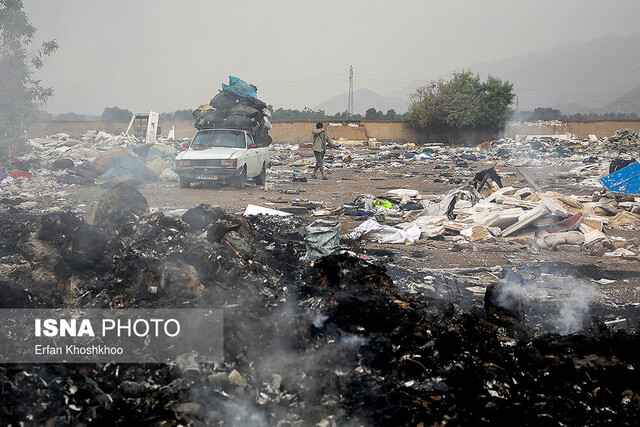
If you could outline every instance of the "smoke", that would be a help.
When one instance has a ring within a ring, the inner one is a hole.
[[[586,323],[590,317],[590,305],[601,296],[597,288],[592,282],[572,277],[563,276],[557,272],[544,273],[537,277],[530,280],[524,280],[520,274],[509,272],[496,289],[496,304],[512,313],[524,312],[524,319],[526,326],[545,332],[557,333],[563,335],[574,333],[584,329]]]
[[[343,345],[357,349],[361,346],[366,343],[366,339],[364,337],[356,335],[345,335],[340,339],[340,343]]]
[[[589,301],[594,299],[598,294],[597,288],[591,283],[583,282],[585,283],[575,283],[569,291],[569,295],[565,298],[561,305],[559,312],[553,320],[557,326],[559,334],[566,335],[578,331],[583,328],[589,314]]]
[[[227,344],[234,348],[230,341],[240,337],[239,343],[247,345],[247,359],[239,365],[227,362],[219,366],[226,371],[236,369],[249,384],[241,389],[227,385],[222,387],[211,384],[201,383],[190,388],[191,399],[202,406],[204,417],[213,423],[221,421],[226,425],[237,426],[259,426],[272,425],[279,421],[285,423],[296,423],[296,415],[287,412],[281,402],[286,401],[293,406],[300,405],[299,412],[308,424],[311,420],[321,421],[320,416],[330,419],[341,411],[336,407],[336,414],[325,414],[330,402],[340,400],[342,382],[345,375],[352,375],[353,369],[357,364],[358,351],[368,341],[363,336],[341,330],[332,323],[321,300],[313,298],[301,308],[295,300],[288,300],[266,312],[260,309],[260,317],[250,316],[252,311],[236,307],[226,310]]]
[[[248,400],[235,399],[224,402],[222,413],[225,423],[233,427],[255,426],[256,427],[265,426],[269,425],[266,415]]]
[[[524,291],[522,283],[516,283],[508,281],[503,283],[499,290],[497,297],[497,301],[498,305],[510,311],[513,311],[517,309],[518,305],[527,295]]]
[[[321,328],[324,324],[325,322],[328,318],[329,317],[320,313],[315,313],[309,316],[312,324],[317,328]]]

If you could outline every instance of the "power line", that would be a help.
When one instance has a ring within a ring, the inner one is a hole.
[[[409,83],[412,83],[420,80],[421,79],[392,76],[383,76],[364,73],[360,73],[357,75],[362,76],[371,77],[382,80],[397,81],[405,81]]]
[[[296,84],[309,81],[326,79],[329,78],[333,78],[339,76],[344,76],[341,72],[340,74],[332,74],[321,76],[312,77],[300,79],[292,80],[277,82],[269,82],[258,85],[259,89],[269,88],[269,89],[278,87],[283,86],[288,86],[292,84]]]
[[[272,93],[285,91],[296,90],[303,90],[307,88],[314,87],[339,84],[344,84],[345,80],[344,77],[340,79],[335,79],[309,83],[310,84],[300,84],[293,86],[281,88],[277,88],[271,89],[272,88],[264,89],[258,89],[262,93]]]

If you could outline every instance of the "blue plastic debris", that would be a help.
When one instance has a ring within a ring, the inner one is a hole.
[[[144,162],[140,159],[125,157],[117,157],[115,163],[104,173],[97,178],[102,179],[110,179],[128,175],[143,177],[148,170]]]
[[[256,87],[235,76],[229,76],[229,85],[222,84],[222,90],[230,92],[237,96],[239,98],[257,98]]]
[[[610,191],[628,194],[640,194],[640,163],[635,162],[621,169],[600,179],[603,185]]]
[[[146,162],[150,162],[154,160],[154,159],[158,157],[169,162],[171,166],[173,166],[175,161],[176,154],[172,153],[162,153],[153,149],[154,148],[150,148],[148,151],[147,157],[146,158]]]

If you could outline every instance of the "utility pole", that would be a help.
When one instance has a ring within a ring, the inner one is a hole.
[[[348,105],[348,113],[349,117],[352,117],[354,113],[353,94],[353,67],[352,65],[350,66],[349,83]]]

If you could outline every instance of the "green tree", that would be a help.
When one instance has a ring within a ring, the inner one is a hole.
[[[350,116],[348,111],[342,111],[344,112],[336,113],[332,118],[339,120],[347,120],[351,117]]]
[[[384,114],[380,111],[372,107],[372,108],[367,109],[365,112],[365,119],[368,120],[381,120],[384,118]]]
[[[448,129],[455,143],[461,129],[478,127],[491,128],[502,128],[512,113],[510,107],[515,97],[512,84],[491,76],[483,83],[478,75],[468,71],[454,73],[452,79],[448,81],[441,79],[419,88],[410,97],[410,107],[404,119],[409,125],[421,129]]]
[[[47,100],[53,93],[53,89],[42,85],[40,80],[36,80],[32,77],[34,69],[40,69],[43,65],[42,59],[55,51],[59,47],[55,40],[44,42],[39,49],[28,51],[27,47],[32,43],[36,30],[29,21],[23,9],[23,3],[19,0],[0,0],[0,153],[3,157],[18,150],[26,141],[26,130],[39,116]]]
[[[398,120],[398,115],[393,108],[387,111],[383,118],[386,120]]]
[[[318,120],[325,119],[328,117],[323,110],[315,111],[306,107],[302,111],[294,109],[295,110],[278,108],[272,114],[272,120]]]
[[[562,118],[562,114],[559,110],[551,108],[536,108],[533,112],[533,120],[558,120]]]
[[[436,128],[443,128],[446,124],[446,118],[445,105],[450,89],[449,85],[445,83],[443,79],[430,82],[428,85],[417,88],[416,92],[409,96],[410,106],[408,111],[405,115],[405,121],[412,126],[419,129]]]
[[[132,118],[133,114],[132,112],[126,109],[121,109],[118,107],[106,107],[101,115],[101,120],[106,121],[128,121]]]
[[[370,108],[365,111],[365,119],[369,120],[373,120],[377,118],[377,113],[375,108]]]
[[[192,114],[192,110],[185,109],[183,110],[177,110],[171,113],[160,113],[159,118],[161,120],[192,120],[193,118]]]
[[[510,107],[516,97],[513,91],[513,84],[506,82],[492,76],[488,76],[487,80],[480,86],[481,92],[481,115],[482,119],[480,125],[487,127],[494,127],[501,128],[505,126],[507,121],[514,112]]]
[[[70,113],[65,113],[56,115],[53,120],[62,121],[86,121],[86,116],[81,114],[77,114],[72,112],[68,112]]]

